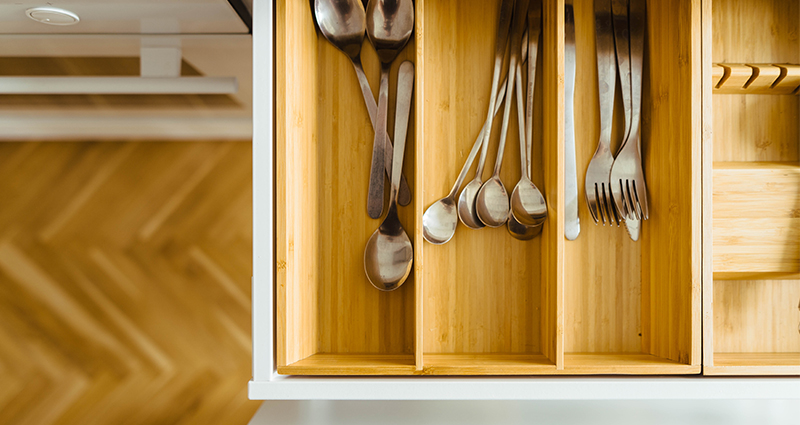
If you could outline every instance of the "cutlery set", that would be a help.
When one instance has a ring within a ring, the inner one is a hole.
[[[459,220],[470,229],[506,226],[513,238],[531,240],[540,233],[547,216],[547,203],[542,193],[531,180],[531,154],[533,134],[533,105],[537,58],[542,27],[542,0],[502,0],[496,32],[492,83],[486,119],[449,194],[428,207],[423,216],[423,238],[434,245],[445,244],[453,237]],[[413,265],[413,246],[397,215],[398,205],[409,205],[411,196],[402,168],[414,82],[414,65],[409,61],[402,62],[398,73],[394,145],[387,131],[389,74],[391,65],[409,41],[414,29],[414,3],[410,0],[314,0],[314,17],[322,35],[352,61],[374,132],[367,204],[368,217],[377,219],[384,215],[385,175],[391,179],[389,209],[383,221],[367,243],[364,254],[364,269],[372,285],[386,291],[397,289],[408,277]],[[640,221],[649,218],[646,187],[641,162],[641,134],[642,72],[645,20],[645,0],[595,0],[595,9],[599,104],[601,129],[596,151],[586,172],[585,191],[587,205],[596,224],[625,224],[632,239],[639,240]],[[564,230],[567,240],[575,240],[580,233],[574,111],[576,66],[574,13],[572,0],[565,0],[565,148],[565,190]],[[516,94],[521,176],[510,196],[500,178],[511,113],[511,103]],[[361,50],[366,35],[382,64],[377,104],[361,63]],[[617,73],[622,93],[625,124],[622,143],[615,156],[610,149]],[[504,104],[495,164],[489,180],[482,181],[495,116]],[[478,162],[474,177],[456,197],[477,156]],[[523,79],[523,66],[527,61],[527,85]],[[502,82],[500,77],[507,62],[507,74]]]
[[[467,228],[499,227],[505,224],[513,237],[522,240],[530,240],[541,232],[541,227],[547,215],[546,202],[541,192],[530,180],[531,165],[530,152],[532,143],[533,103],[535,80],[535,70],[541,30],[541,0],[504,0],[501,5],[496,38],[493,81],[486,121],[450,193],[445,197],[430,206],[423,215],[423,237],[430,243],[438,245],[448,242],[454,236],[458,218]],[[521,166],[521,177],[514,189],[510,198],[500,178],[500,174],[511,115],[511,102],[516,92],[517,104]],[[504,112],[497,154],[492,176],[484,183],[482,177],[494,117],[505,99]],[[466,185],[459,197],[457,208],[454,202],[458,191],[477,154],[479,148],[481,152],[474,179]],[[523,97],[523,64],[526,59],[528,67],[527,97]],[[501,85],[500,78],[506,55],[508,49],[508,75]],[[527,17],[527,35],[525,29]]]

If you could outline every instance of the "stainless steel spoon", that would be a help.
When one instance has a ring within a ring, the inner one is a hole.
[[[528,81],[523,116],[522,66],[518,64],[516,85],[517,93],[517,103],[520,138],[521,177],[511,195],[511,214],[517,222],[530,226],[535,226],[543,223],[547,215],[547,205],[541,192],[530,179],[531,171],[530,149],[532,145],[533,121],[533,104],[538,43],[541,24],[541,1],[534,1],[528,11],[529,41]]]
[[[484,132],[489,122],[485,121],[483,126],[449,194],[433,204],[426,210],[423,216],[423,236],[429,243],[440,245],[448,242],[455,233],[458,221],[458,216],[456,208],[455,197],[473,163],[478,151],[482,145]],[[507,82],[505,79],[499,86],[494,113],[496,117],[504,100]],[[522,61],[526,61],[528,48],[527,31],[523,36]]]
[[[489,121],[485,122],[449,194],[433,204],[427,209],[423,215],[423,236],[425,240],[432,244],[439,245],[446,243],[452,238],[456,230],[458,219],[455,200],[456,195],[461,186],[466,175],[473,163],[479,149],[482,145],[484,130],[485,132]],[[505,97],[506,85],[504,80],[497,94],[497,103],[495,108],[494,115],[498,113]]]
[[[511,23],[514,0],[503,0],[501,5],[496,37],[495,54],[495,64],[489,106],[487,113],[486,125],[484,130],[481,155],[479,160],[474,179],[466,186],[459,197],[458,216],[464,225],[473,229],[478,229],[484,227],[475,210],[475,203],[478,193],[482,186],[482,176],[485,163],[492,126],[492,122],[497,98],[498,86],[504,58],[504,53],[507,46],[509,28]]]
[[[366,16],[364,8],[360,0],[313,0],[315,22],[323,36],[334,46],[348,56],[355,70],[373,129],[376,125],[377,105],[362,66],[360,54],[366,33]],[[403,207],[411,202],[411,194],[405,176],[401,175],[400,189],[398,201]],[[391,149],[384,149],[384,167],[387,177],[391,178],[389,171],[392,162]],[[387,134],[386,140],[391,147],[391,140]]]
[[[368,215],[372,218],[378,218],[383,214],[384,192],[383,163],[385,154],[388,105],[388,93],[389,75],[391,64],[410,39],[414,26],[414,6],[412,0],[370,0],[366,12],[366,30],[370,41],[374,47],[381,63],[381,73],[377,121],[374,138],[367,205]]]
[[[504,114],[500,138],[494,170],[492,177],[484,183],[478,193],[475,203],[475,209],[481,222],[490,227],[500,227],[507,221],[509,213],[509,197],[499,175],[502,166],[504,149],[507,137],[511,106],[511,102],[515,81],[515,76],[519,61],[521,40],[529,0],[516,0],[513,26],[511,34],[509,73],[507,86],[508,100],[505,104]]]
[[[367,276],[372,285],[379,290],[388,291],[396,289],[402,285],[408,277],[411,271],[413,262],[413,246],[397,215],[397,200],[407,134],[414,80],[414,65],[409,61],[404,61],[399,68],[397,93],[392,173],[389,210],[384,220],[380,226],[373,234],[367,243],[364,255],[364,265]]]

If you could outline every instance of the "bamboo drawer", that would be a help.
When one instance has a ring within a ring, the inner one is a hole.
[[[800,101],[796,94],[799,86],[800,43],[795,35],[800,29],[800,1],[714,0],[704,7],[712,15],[711,25],[705,29],[712,41],[705,58],[707,64],[716,64],[704,87],[707,108],[704,112],[704,123],[708,131],[705,144],[706,174],[705,222],[706,244],[704,251],[706,272],[704,278],[704,373],[710,375],[800,375],[800,175],[800,124]]]
[[[499,1],[416,0],[416,33],[392,68],[388,128],[393,128],[396,69],[404,58],[416,63],[415,91],[404,169],[413,197],[411,205],[399,208],[400,218],[414,245],[414,269],[405,284],[394,292],[378,292],[368,282],[363,267],[364,244],[381,222],[366,217],[366,198],[373,133],[349,59],[316,32],[308,0],[275,1],[274,203],[275,370],[281,375],[545,375],[568,374],[700,374],[701,368],[702,128],[700,118],[702,84],[700,6],[690,0],[649,0],[644,82],[643,145],[651,219],[643,222],[640,242],[632,242],[623,228],[595,226],[584,201],[582,179],[599,137],[593,1],[575,0],[577,55],[576,108],[575,112],[581,228],[581,236],[573,243],[564,239],[564,1],[544,0],[544,25],[535,103],[533,180],[548,200],[548,217],[540,236],[529,242],[516,241],[503,228],[472,231],[460,225],[452,241],[437,247],[422,239],[422,215],[426,208],[448,192],[482,125],[488,104]],[[516,119],[512,119],[501,178],[510,191],[520,174]],[[361,61],[375,93],[378,87],[379,65],[373,48],[365,41]],[[492,164],[499,134],[493,134],[487,164]]]

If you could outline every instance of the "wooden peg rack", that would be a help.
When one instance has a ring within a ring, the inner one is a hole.
[[[748,64],[714,63],[712,73],[714,94],[756,94],[797,95],[800,90],[800,65],[780,64]]]

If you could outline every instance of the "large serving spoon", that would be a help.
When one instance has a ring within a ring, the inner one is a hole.
[[[412,0],[370,0],[366,12],[366,30],[370,41],[374,47],[381,63],[381,72],[378,111],[371,166],[367,207],[369,217],[377,219],[382,215],[384,203],[384,182],[383,173],[386,144],[386,134],[388,107],[388,93],[389,75],[391,64],[410,39],[414,26],[414,6]]]
[[[366,16],[364,8],[360,0],[313,0],[315,23],[325,38],[334,46],[348,56],[355,70],[373,129],[376,125],[377,105],[362,65],[360,54],[366,33]],[[400,190],[398,198],[399,204],[403,206],[408,205],[411,200],[411,194],[405,176],[401,174]],[[387,177],[391,178],[389,171],[392,161],[391,149],[384,149],[384,167]],[[391,139],[386,135],[387,146],[391,146]]]
[[[513,191],[511,197],[511,214],[516,221],[524,225],[535,226],[543,223],[547,216],[547,205],[541,192],[531,180],[531,165],[530,150],[532,145],[533,129],[533,104],[538,41],[541,24],[541,1],[534,1],[528,13],[529,31],[529,50],[527,96],[523,107],[522,70],[521,63],[517,67],[517,79],[516,83],[520,146],[521,174],[520,179]]]
[[[474,179],[467,184],[459,197],[458,206],[458,216],[464,225],[473,229],[479,229],[484,227],[475,210],[475,202],[479,191],[482,186],[482,177],[491,133],[495,107],[497,100],[496,96],[504,59],[504,53],[507,46],[509,28],[511,23],[514,0],[502,0],[495,43],[495,61],[489,107],[487,113],[486,125],[484,128],[481,154],[476,171]]]
[[[406,61],[401,64],[399,69],[397,94],[392,173],[389,210],[384,220],[380,226],[373,234],[367,243],[364,255],[364,265],[367,276],[372,285],[380,290],[389,291],[396,289],[402,285],[410,274],[413,262],[413,246],[397,215],[397,200],[407,134],[414,80],[414,65],[410,61]]]
[[[490,227],[499,227],[506,223],[509,213],[509,199],[508,194],[499,176],[502,166],[505,143],[507,138],[512,99],[516,73],[521,51],[521,41],[529,0],[517,0],[514,13],[514,20],[511,35],[509,73],[507,86],[508,100],[505,104],[504,115],[493,175],[481,187],[475,200],[475,209],[481,222]]]

